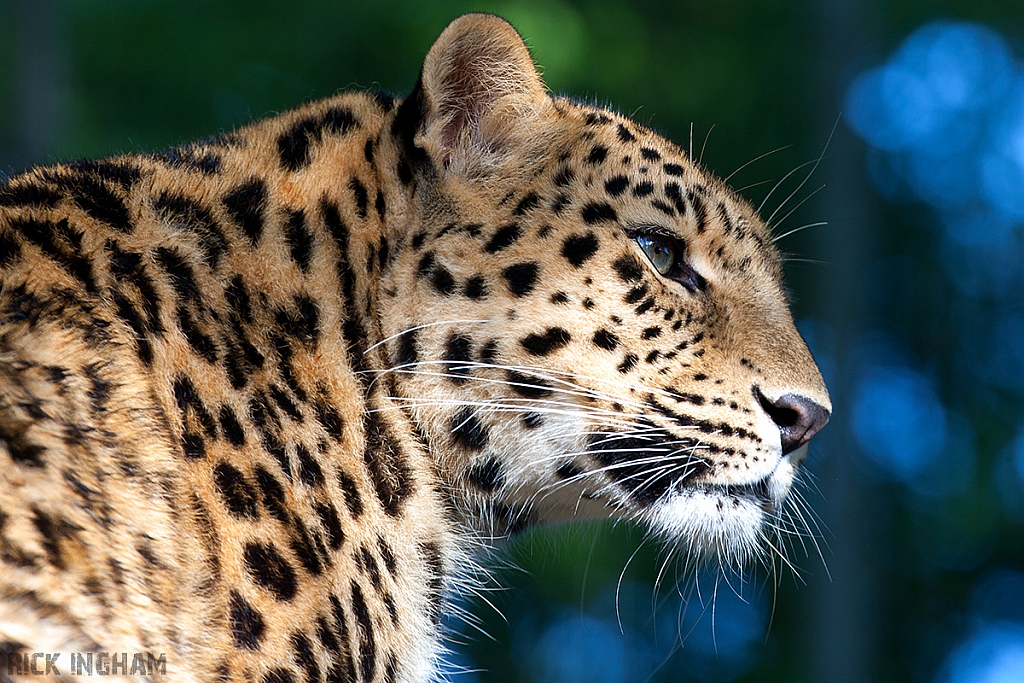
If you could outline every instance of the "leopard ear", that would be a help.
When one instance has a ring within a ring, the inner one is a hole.
[[[522,38],[508,22],[491,14],[467,14],[453,21],[438,38],[426,56],[420,78],[423,117],[420,142],[429,156],[438,161],[448,174],[476,177],[489,175],[501,169],[513,153],[520,155],[542,137],[544,119],[553,114],[553,105]]]

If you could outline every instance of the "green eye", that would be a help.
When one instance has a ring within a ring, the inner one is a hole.
[[[663,275],[667,275],[672,271],[676,261],[676,245],[670,239],[656,235],[641,235],[636,237],[637,242],[658,272]]]

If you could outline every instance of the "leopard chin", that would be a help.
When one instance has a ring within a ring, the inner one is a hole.
[[[703,483],[680,486],[666,494],[647,514],[647,524],[667,540],[683,546],[694,559],[739,568],[772,551],[771,538],[795,482],[800,464],[807,458],[807,444],[780,459],[775,469],[757,481],[740,485]]]

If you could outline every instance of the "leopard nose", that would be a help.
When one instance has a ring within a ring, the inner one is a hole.
[[[780,431],[783,454],[787,454],[799,448],[806,443],[828,423],[830,411],[809,398],[796,394],[786,394],[773,401],[764,396],[759,390],[755,388],[755,393],[762,408],[771,418]]]

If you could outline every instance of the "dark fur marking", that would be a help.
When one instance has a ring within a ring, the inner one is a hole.
[[[665,173],[671,176],[682,176],[684,172],[684,169],[681,165],[673,163],[666,163],[663,167]]]
[[[604,221],[613,222],[617,221],[617,213],[609,204],[601,202],[590,202],[581,209],[581,216],[586,224],[593,224]]]
[[[366,219],[368,212],[368,193],[366,188],[358,177],[353,176],[349,183],[349,187],[353,194],[358,217],[361,219]]]
[[[237,517],[257,519],[259,515],[256,498],[252,485],[242,472],[227,462],[220,462],[215,467],[213,473],[217,488],[231,514]]]
[[[475,300],[479,300],[487,297],[488,293],[488,289],[485,277],[482,275],[475,275],[467,280],[463,288],[463,293],[469,298]]]
[[[245,445],[245,433],[233,409],[227,405],[222,405],[219,415],[221,428],[226,439],[233,445],[240,448]]]
[[[363,511],[363,506],[362,499],[355,481],[352,477],[345,472],[339,469],[338,474],[338,481],[341,488],[346,506],[354,519],[359,517]]]
[[[585,162],[592,165],[599,165],[605,160],[608,150],[604,145],[596,144],[591,150]]]
[[[391,433],[389,427],[378,413],[366,413],[364,417],[364,430],[366,445],[363,453],[365,462],[379,500],[386,513],[393,517],[401,512],[402,503],[413,491],[412,475],[400,445]]]
[[[596,253],[599,247],[599,241],[592,231],[581,235],[573,235],[569,237],[564,241],[561,253],[575,268],[579,268]]]
[[[485,250],[489,253],[493,254],[505,249],[519,240],[522,235],[522,229],[520,225],[516,224],[508,224],[498,229],[485,246]]]
[[[82,284],[86,291],[94,293],[98,292],[91,261],[81,254],[83,233],[71,226],[66,218],[55,223],[28,218],[12,217],[8,219],[10,227],[21,234],[24,239],[38,247],[46,257],[52,260]]]
[[[657,326],[652,326],[654,327],[649,327],[644,330],[641,335],[641,339],[647,340],[656,338],[661,335],[662,329]]]
[[[513,211],[513,215],[518,216],[524,215],[529,211],[536,207],[540,204],[540,199],[536,193],[530,192],[519,202]]]
[[[284,490],[281,484],[274,475],[258,464],[255,469],[256,480],[260,491],[263,505],[273,517],[284,523],[290,523],[290,516],[287,510],[287,505]]]
[[[318,535],[312,534],[300,517],[293,517],[289,545],[302,565],[311,575],[318,576],[322,574],[327,560],[326,548],[323,547],[322,542]]]
[[[210,210],[194,200],[184,195],[164,191],[152,204],[162,219],[176,227],[190,232],[196,235],[207,262],[212,268],[216,268],[223,254],[228,251],[228,243],[220,227],[215,220]]]
[[[504,482],[504,474],[500,463],[495,457],[490,457],[485,460],[470,467],[466,475],[468,480],[484,492],[490,493],[501,487]]]
[[[510,291],[517,297],[523,297],[530,293],[535,287],[540,268],[538,263],[532,262],[522,262],[505,268],[502,272],[504,278]]]
[[[234,641],[236,647],[242,649],[259,650],[261,640],[265,631],[265,625],[262,615],[240,595],[237,590],[232,589],[230,593],[230,610],[232,633]]]
[[[418,330],[413,329],[405,332],[398,337],[396,365],[414,365],[418,360],[418,353],[417,344]]]
[[[351,593],[352,597],[351,606],[358,626],[359,644],[359,667],[361,680],[370,682],[374,678],[376,667],[376,648],[372,620],[360,587],[356,582],[351,581]]]
[[[486,447],[489,440],[489,434],[487,429],[476,416],[471,406],[464,406],[451,419],[449,430],[455,444],[471,450],[480,450]]]
[[[491,339],[481,347],[480,358],[481,363],[489,364],[493,364],[497,356],[497,352],[499,343],[497,339]]]
[[[607,351],[612,351],[617,348],[620,343],[618,337],[613,333],[603,328],[595,332],[592,340],[593,344]]]
[[[298,469],[299,479],[307,486],[314,487],[323,483],[323,473],[321,467],[312,456],[308,448],[304,444],[300,443],[296,445],[296,456],[298,464]]]
[[[313,506],[327,535],[327,542],[331,549],[336,551],[344,542],[344,535],[339,516],[336,509],[332,504],[325,502],[318,502]]]
[[[264,217],[268,194],[265,182],[258,178],[253,178],[232,189],[223,197],[222,202],[229,216],[241,227],[253,246],[257,244],[262,234],[264,227]]]
[[[442,557],[439,546],[433,542],[419,543],[419,548],[426,566],[429,592],[428,596],[430,614],[435,622],[440,619],[443,602],[444,576],[444,569]]]
[[[642,283],[634,287],[628,292],[624,299],[625,303],[632,305],[642,300],[647,294],[649,290],[647,283]]]
[[[197,302],[201,300],[200,292],[193,269],[185,257],[175,249],[160,247],[156,249],[156,259],[167,274],[173,288],[179,297],[187,301],[193,301]]]
[[[314,402],[314,408],[316,413],[317,421],[330,436],[338,443],[342,443],[344,437],[343,432],[344,426],[343,419],[334,406],[326,399],[321,399]]]
[[[637,355],[630,352],[625,355],[622,361],[617,368],[620,373],[627,373],[635,368],[639,359]]]
[[[307,683],[320,683],[321,679],[321,672],[311,643],[308,637],[302,633],[293,633],[291,637],[291,642],[294,652],[294,660],[297,665],[305,671]]]
[[[643,267],[639,260],[632,254],[624,254],[613,263],[613,267],[622,281],[629,283],[635,282],[641,279],[643,275]]]
[[[447,340],[444,353],[444,359],[447,363],[445,370],[448,379],[458,386],[464,384],[470,371],[466,364],[471,362],[472,342],[470,338],[458,333],[452,333]]]
[[[314,239],[306,224],[305,213],[301,210],[290,211],[285,227],[285,235],[289,246],[292,260],[296,262],[304,274],[308,274],[313,254]]]
[[[550,327],[542,334],[531,334],[520,341],[521,344],[526,351],[532,355],[539,356],[545,356],[569,344],[571,340],[571,336],[569,332],[563,328],[559,327]]]
[[[608,179],[605,183],[605,189],[611,196],[616,197],[622,194],[629,187],[629,181],[627,177],[622,175],[618,175]]]
[[[533,411],[525,413],[522,417],[522,424],[528,429],[535,429],[544,424],[544,417],[542,413]]]
[[[507,374],[507,378],[513,391],[526,398],[545,398],[551,396],[553,392],[550,383],[543,379],[519,373],[520,372],[510,370]]]
[[[311,147],[320,142],[324,133],[344,134],[359,124],[348,108],[334,107],[325,112],[322,116],[310,116],[297,121],[277,139],[278,152],[282,167],[289,171],[296,171],[309,164]]]
[[[622,142],[631,142],[637,138],[632,134],[624,124],[620,123],[617,126],[617,134],[619,138]]]

